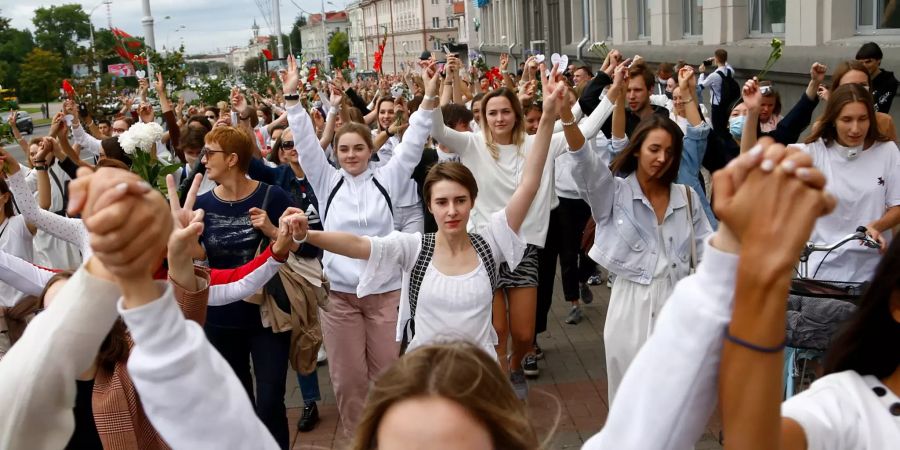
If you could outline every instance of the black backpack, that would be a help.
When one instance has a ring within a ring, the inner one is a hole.
[[[719,105],[727,107],[729,112],[741,97],[741,89],[739,83],[735,80],[733,70],[727,69],[727,68],[717,72],[722,79],[721,94]]]

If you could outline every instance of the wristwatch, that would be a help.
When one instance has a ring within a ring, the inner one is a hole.
[[[298,93],[293,93],[295,94],[284,94],[283,96],[286,101],[288,100],[292,100],[296,101],[299,100],[300,96]]]

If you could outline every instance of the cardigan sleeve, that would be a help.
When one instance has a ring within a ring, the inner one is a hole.
[[[665,450],[680,450],[692,447],[701,436],[717,402],[718,371],[725,330],[731,320],[738,256],[720,251],[711,246],[707,246],[707,256],[698,267],[697,273],[679,281],[660,315],[653,333],[635,357],[624,377],[603,429],[584,443],[583,450],[600,450],[626,448],[643,448]]]
[[[81,219],[64,217],[39,208],[36,201],[27,187],[21,170],[8,177],[9,187],[22,214],[28,222],[40,229],[54,236],[79,247],[85,260],[92,252],[87,237],[87,233]]]
[[[161,437],[173,448],[210,449],[227,447],[231,448],[278,449],[277,443],[257,416],[244,388],[224,358],[212,347],[199,324],[185,319],[174,300],[172,287],[163,283],[165,291],[158,299],[136,308],[125,309],[120,300],[118,310],[129,329],[134,343],[127,367],[148,418]]]
[[[197,279],[199,288],[197,291],[190,291],[181,286],[169,277],[169,281],[173,288],[174,295],[179,306],[186,319],[194,321],[203,326],[205,323],[209,293],[209,269],[198,266],[194,266],[194,273]]]
[[[26,295],[39,296],[49,280],[56,272],[49,269],[37,266],[5,251],[0,250],[0,280]],[[0,298],[0,306],[14,306],[6,302],[13,299]]]

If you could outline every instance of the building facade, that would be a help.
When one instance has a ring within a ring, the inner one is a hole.
[[[327,46],[330,39],[333,34],[339,32],[349,33],[350,23],[347,11],[337,11],[335,12],[325,12],[325,16],[324,25],[322,14],[314,14],[310,15],[306,25],[300,28],[300,32],[303,52],[303,57],[307,60],[317,59],[323,62],[326,69],[330,69],[331,65],[330,57]]]
[[[233,70],[242,70],[246,61],[252,58],[258,57],[262,54],[262,50],[268,48],[269,40],[269,36],[259,36],[260,29],[255,20],[252,27],[253,36],[248,45],[241,47],[234,47],[225,56],[226,62],[230,65]]]
[[[606,41],[610,48],[617,48],[627,55],[640,54],[651,63],[684,61],[694,65],[711,56],[715,48],[725,48],[729,54],[729,63],[736,68],[738,78],[742,80],[757,74],[764,66],[769,56],[771,38],[776,37],[785,42],[784,54],[767,76],[777,84],[788,107],[800,96],[808,81],[810,64],[818,61],[832,68],[842,61],[853,58],[860,45],[870,41],[878,42],[885,54],[882,66],[887,70],[900,70],[900,7],[895,11],[890,0],[519,0],[490,0],[482,7],[468,6],[467,21],[480,21],[480,30],[468,38],[470,48],[480,49],[491,65],[496,65],[500,53],[507,52],[516,63],[523,61],[530,51],[549,54],[559,52],[597,67],[603,61],[587,50],[593,42]]]
[[[453,1],[447,0],[359,0],[348,5],[348,10],[352,17],[359,17],[359,22],[353,21],[351,37],[351,56],[358,58],[356,62],[359,70],[372,70],[374,63],[374,54],[381,42],[385,39],[385,48],[382,64],[382,70],[387,73],[401,72],[411,63],[415,62],[423,51],[433,51],[443,56],[442,45],[456,45],[459,39],[458,24],[459,18],[453,14]]]

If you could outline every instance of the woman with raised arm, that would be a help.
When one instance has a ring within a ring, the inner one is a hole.
[[[354,123],[346,124],[336,133],[335,146],[340,169],[336,169],[329,164],[315,134],[308,114],[298,102],[299,75],[295,59],[288,57],[288,68],[283,77],[289,124],[294,138],[300,164],[318,199],[318,212],[325,230],[350,232],[359,235],[386,236],[396,228],[392,201],[410,177],[421,156],[431,123],[431,111],[421,111],[410,117],[410,127],[388,163],[376,168],[369,166],[373,151],[370,128]],[[357,297],[357,290],[364,267],[362,262],[326,251],[323,258],[324,271],[330,282],[329,309],[322,314],[324,342],[329,352],[329,366],[344,430],[348,436],[352,434],[361,411],[369,383],[399,356],[399,346],[393,339],[396,326],[401,283],[399,271],[374,283],[366,296]],[[428,72],[430,99],[425,109],[435,107],[439,75]]]
[[[625,149],[614,158],[609,169],[601,164],[595,152],[574,152],[577,162],[574,176],[582,196],[588,203],[597,228],[596,235],[605,237],[595,240],[588,256],[617,276],[612,292],[604,331],[610,402],[613,398],[627,368],[652,331],[656,318],[677,281],[690,273],[702,257],[705,237],[712,231],[698,194],[689,186],[676,184],[684,152],[696,152],[696,147],[706,142],[691,133],[684,139],[677,124],[660,115],[652,115],[640,122],[633,132]],[[620,96],[625,67],[623,63],[617,70],[616,80],[607,94],[609,101]],[[617,113],[614,117],[614,136],[624,136],[624,117]],[[691,116],[700,126],[699,112],[692,106]],[[617,178],[614,173],[625,174],[625,178]]]
[[[522,180],[505,208],[492,216],[490,224],[477,228],[475,233],[466,233],[470,213],[478,193],[478,187],[470,170],[456,162],[439,163],[430,170],[424,184],[424,195],[430,211],[436,216],[438,231],[430,234],[394,232],[385,237],[366,237],[348,233],[309,230],[303,215],[289,216],[288,221],[296,221],[295,239],[310,242],[328,251],[366,261],[357,292],[363,297],[383,279],[400,270],[403,274],[403,292],[396,335],[397,342],[410,336],[408,350],[434,341],[460,339],[470,341],[496,357],[497,336],[492,326],[493,289],[499,262],[507,262],[513,268],[520,262],[525,249],[525,243],[518,232],[538,190],[547,155],[554,122],[560,108],[571,108],[563,98],[565,87],[561,81],[544,82],[545,94],[544,115],[523,168]]]
[[[838,199],[838,206],[833,213],[818,220],[810,240],[817,243],[828,243],[838,241],[861,225],[866,227],[868,234],[881,243],[881,254],[885,251],[891,239],[891,228],[900,223],[900,156],[897,145],[879,130],[873,98],[864,85],[857,83],[842,84],[831,92],[825,110],[804,142],[792,145],[811,155],[815,166],[824,173],[829,181],[826,190]],[[861,282],[870,280],[880,259],[879,251],[860,245],[846,245],[826,253],[813,253],[808,260],[812,278],[823,280]],[[744,102],[751,111],[746,119],[755,123],[745,124],[742,147],[748,148],[753,144],[756,113],[762,96],[756,80],[748,80],[743,87]]]
[[[599,132],[602,124],[611,112],[612,102],[606,101],[581,123],[577,125],[571,109],[559,111],[564,131],[553,136],[549,154],[534,203],[523,223],[522,232],[528,245],[525,255],[515,272],[501,263],[498,289],[495,293],[499,301],[494,312],[494,325],[499,337],[498,352],[502,367],[508,369],[518,395],[522,398],[527,397],[527,384],[522,366],[523,359],[533,348],[537,298],[538,270],[538,248],[544,246],[549,226],[549,213],[557,204],[554,173],[555,159],[569,147],[579,149]],[[515,92],[504,87],[490,92],[481,99],[479,108],[473,105],[473,110],[481,109],[480,133],[460,132],[444,125],[442,114],[436,116],[431,129],[432,137],[452,152],[458,154],[462,163],[471,170],[477,182],[482,186],[487,187],[474,205],[470,224],[473,228],[489,224],[493,214],[506,206],[521,178],[524,159],[533,144],[534,136],[528,136],[521,104]],[[510,334],[513,342],[511,355],[508,360],[508,343]]]

